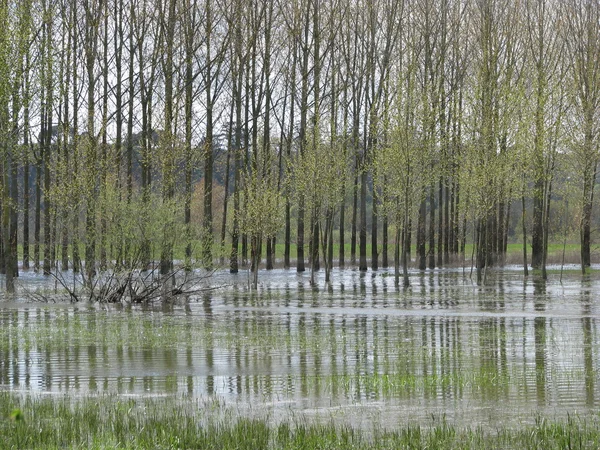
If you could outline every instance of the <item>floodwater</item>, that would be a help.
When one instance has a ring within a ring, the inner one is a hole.
[[[317,289],[310,286],[310,274],[280,269],[260,272],[258,293],[248,289],[248,273],[216,272],[207,282],[219,288],[171,307],[144,308],[62,303],[38,303],[24,300],[40,288],[52,289],[52,280],[27,272],[19,278],[21,298],[0,301],[0,389],[43,395],[64,394],[75,397],[108,393],[123,396],[172,396],[185,403],[214,399],[242,415],[257,415],[279,420],[314,420],[341,423],[368,429],[430,422],[443,418],[454,424],[494,429],[501,425],[512,427],[534,422],[537,415],[563,419],[567,414],[596,415],[600,405],[600,277],[567,272],[561,281],[553,272],[546,283],[531,277],[526,280],[516,268],[488,272],[486,287],[479,287],[462,269],[411,273],[410,289],[395,288],[393,273],[334,269],[332,286],[325,288],[321,272]]]

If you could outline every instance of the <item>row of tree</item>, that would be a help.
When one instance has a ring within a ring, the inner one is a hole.
[[[511,203],[520,198],[524,218],[526,200],[532,199],[531,266],[545,270],[553,192],[564,188],[567,173],[578,192],[582,269],[590,265],[592,210],[598,160],[600,97],[600,0],[279,0],[0,0],[0,151],[2,155],[0,266],[10,291],[17,272],[17,243],[22,242],[23,264],[49,273],[54,265],[81,271],[88,281],[106,267],[147,267],[157,259],[164,275],[173,270],[174,247],[183,246],[188,268],[195,260],[207,267],[227,255],[232,273],[249,257],[254,270],[266,252],[267,268],[272,267],[276,238],[284,240],[284,266],[290,267],[292,243],[297,249],[296,270],[303,271],[308,260],[314,273],[323,261],[328,280],[333,261],[334,233],[339,241],[338,264],[346,264],[345,240],[350,233],[350,261],[363,270],[387,265],[392,244],[397,277],[402,266],[406,285],[411,242],[416,242],[416,262],[421,269],[449,264],[463,256],[468,229],[473,231],[479,282],[486,266],[501,263],[506,253]],[[200,213],[193,217],[193,191],[203,192]],[[222,185],[226,194],[216,206],[213,189]],[[368,228],[372,254],[367,259]],[[523,219],[523,240],[529,235]]]

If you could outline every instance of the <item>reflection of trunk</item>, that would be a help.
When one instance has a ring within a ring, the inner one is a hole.
[[[597,377],[595,369],[594,371],[593,341],[594,343],[593,323],[591,317],[587,316],[582,318],[583,340],[584,372],[586,396],[586,405],[592,407],[595,403],[595,385],[597,382]]]
[[[546,317],[536,317],[534,320],[534,327],[535,361],[536,383],[536,387],[538,402],[543,405],[546,404],[546,350],[547,352],[546,343]]]

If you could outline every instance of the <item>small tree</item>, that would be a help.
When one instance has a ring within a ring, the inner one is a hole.
[[[253,275],[252,286],[256,290],[258,281],[258,269],[261,257],[261,248],[263,239],[268,239],[274,237],[284,224],[285,217],[283,208],[284,202],[283,197],[277,188],[277,180],[273,177],[255,170],[244,174],[243,195],[246,200],[245,207],[236,211],[240,232],[246,234],[250,239],[251,245],[252,269]]]
[[[395,284],[399,286],[399,267],[402,260],[403,274],[403,287],[409,287],[408,270],[409,229],[412,217],[416,216],[419,206],[425,197],[425,188],[428,184],[430,165],[428,153],[423,151],[416,133],[416,127],[407,120],[400,120],[391,134],[390,144],[379,151],[374,160],[376,177],[375,184],[380,190],[380,213],[392,219],[396,227],[395,252]]]
[[[333,225],[336,211],[343,200],[345,181],[349,175],[349,163],[343,151],[343,144],[338,137],[334,137],[327,143],[321,142],[319,130],[313,130],[313,140],[302,155],[299,154],[297,159],[290,169],[291,174],[287,178],[292,183],[291,190],[298,198],[303,197],[305,209],[311,213],[311,242],[318,243],[312,248],[311,263],[311,284],[315,281],[316,262],[320,245],[325,267],[325,281],[329,283],[332,263],[329,250],[332,242]]]

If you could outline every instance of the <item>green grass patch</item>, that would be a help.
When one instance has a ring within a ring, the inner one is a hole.
[[[534,423],[510,429],[499,424],[492,431],[479,427],[457,427],[443,419],[436,419],[423,424],[399,424],[392,429],[359,430],[347,425],[308,423],[302,419],[274,423],[267,417],[241,417],[216,402],[190,402],[183,398],[148,398],[124,399],[117,396],[86,397],[82,398],[21,396],[11,392],[0,392],[0,448],[28,448],[45,449],[74,448],[99,449],[103,448],[146,449],[266,449],[393,449],[401,448],[470,449],[504,448],[527,449],[562,449],[566,448],[595,449],[600,446],[600,424],[597,416],[569,417],[564,420],[549,420],[539,415]]]

